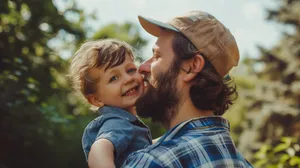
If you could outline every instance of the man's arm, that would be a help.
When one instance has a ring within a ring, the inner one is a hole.
[[[114,146],[109,140],[105,139],[98,139],[92,146],[89,155],[88,160],[88,164],[90,168],[115,168],[114,161]]]

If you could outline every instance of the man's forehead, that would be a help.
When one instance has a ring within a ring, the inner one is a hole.
[[[164,47],[168,46],[166,47],[170,47],[172,43],[172,41],[174,37],[175,33],[173,33],[169,31],[163,31],[166,33],[161,33],[161,34],[157,39],[156,43],[154,44],[153,49],[160,49],[160,47],[164,46]]]

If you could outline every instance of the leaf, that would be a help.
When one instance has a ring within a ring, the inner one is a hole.
[[[260,160],[254,163],[254,167],[262,167],[266,164],[268,160],[267,159],[264,159]]]
[[[282,142],[283,142],[289,146],[290,146],[291,143],[295,141],[295,139],[291,137],[283,137],[281,138]]]
[[[291,157],[287,154],[283,154],[280,158],[280,163],[286,163],[286,161]]]
[[[280,144],[276,146],[273,150],[274,154],[275,153],[285,150],[289,147],[287,144]]]
[[[300,157],[296,156],[295,156],[291,158],[289,162],[290,165],[292,166],[296,166],[296,165],[300,166]]]

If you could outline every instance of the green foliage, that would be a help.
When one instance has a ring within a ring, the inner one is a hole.
[[[0,167],[67,167],[70,163],[71,158],[79,157],[74,155],[75,151],[81,151],[79,142],[72,139],[80,139],[77,129],[84,126],[71,114],[73,107],[69,105],[65,97],[69,91],[57,77],[66,67],[67,63],[56,54],[53,49],[48,46],[48,42],[56,37],[60,32],[74,36],[74,39],[79,42],[85,38],[85,34],[79,22],[73,22],[66,19],[65,13],[71,13],[75,14],[83,12],[80,9],[72,7],[65,11],[59,12],[51,0],[40,1],[34,0],[3,0],[0,6],[0,48],[1,58],[0,65],[1,69],[0,74],[0,124]],[[85,167],[84,159],[78,159],[73,163],[79,167]]]
[[[157,138],[161,136],[165,133],[166,133],[167,130],[160,124],[158,123],[154,123],[150,120],[152,119],[146,119],[142,118],[142,119],[149,128],[151,130],[151,134],[153,139]]]
[[[267,144],[262,145],[260,149],[255,153],[254,158],[255,159],[254,166],[255,167],[260,168],[258,167],[275,168],[283,168],[287,167],[294,168],[299,168],[300,166],[300,145],[296,138],[292,137],[284,137],[276,144],[269,145]]]
[[[241,125],[246,118],[248,101],[246,101],[247,96],[254,91],[255,87],[254,88],[256,81],[254,78],[248,77],[244,77],[246,76],[245,74],[241,75],[235,74],[234,77],[233,81],[237,88],[238,93],[238,97],[235,101],[234,103],[224,115],[224,117],[230,121],[231,133],[233,139],[236,145],[238,145],[240,141],[240,135],[243,131]],[[240,65],[243,66],[247,66],[245,65]]]
[[[291,147],[286,138],[282,139],[282,143],[277,144],[275,143],[283,137],[289,137],[300,138],[300,83],[300,46],[299,48],[300,40],[300,1],[296,0],[279,0],[279,8],[268,10],[269,15],[267,19],[278,22],[293,30],[284,32],[281,40],[272,49],[267,49],[259,46],[260,56],[256,59],[247,58],[244,62],[249,65],[249,73],[254,76],[255,86],[252,92],[247,92],[247,90],[243,90],[245,97],[247,111],[245,117],[245,122],[242,123],[242,133],[239,139],[239,150],[251,160],[256,160],[257,167],[290,167],[292,162],[297,167],[297,161],[299,158],[299,154],[296,156],[288,156],[282,151]],[[252,151],[259,151],[254,159]]]

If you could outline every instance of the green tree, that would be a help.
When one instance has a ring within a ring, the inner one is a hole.
[[[242,152],[246,154],[248,158],[254,159],[253,151],[256,151],[264,145],[274,146],[279,145],[282,136],[292,137],[298,139],[300,138],[300,44],[300,1],[296,0],[280,0],[278,8],[268,10],[268,15],[267,19],[278,23],[287,27],[293,31],[284,31],[282,38],[277,45],[270,49],[259,47],[261,54],[258,59],[248,59],[248,63],[253,65],[252,66],[251,72],[257,76],[255,82],[255,90],[251,92],[246,93],[248,111],[246,115],[247,121],[243,123],[244,129],[242,136],[239,139],[239,147]],[[269,157],[273,157],[279,161],[278,155],[268,155]],[[299,151],[295,151],[296,156],[300,155]]]
[[[300,158],[299,154],[300,150],[300,146],[297,142],[297,138],[289,137],[284,137],[279,141],[273,141],[274,145],[272,146],[269,144],[264,144],[260,147],[259,151],[256,152],[254,156],[255,161],[254,164],[255,167],[277,168],[284,168],[288,167],[292,168],[299,168],[300,166]]]
[[[68,90],[66,90],[66,83],[62,79],[60,73],[67,67],[67,62],[59,57],[48,44],[52,40],[56,38],[59,34],[73,36],[75,42],[79,42],[85,39],[84,28],[80,25],[84,20],[83,12],[75,4],[70,1],[64,1],[67,8],[63,11],[59,11],[51,0],[1,0],[0,5],[0,53],[1,57],[0,64],[1,69],[0,76],[0,167],[6,167],[10,168],[17,167],[84,167],[84,162],[83,155],[79,155],[77,151],[81,152],[80,145],[80,136],[69,136],[76,135],[76,128],[80,126],[80,121],[71,120],[75,117],[71,112],[74,107],[69,105],[66,97]],[[70,21],[65,15],[76,15],[80,16],[78,21]],[[82,157],[81,161],[77,159]]]

